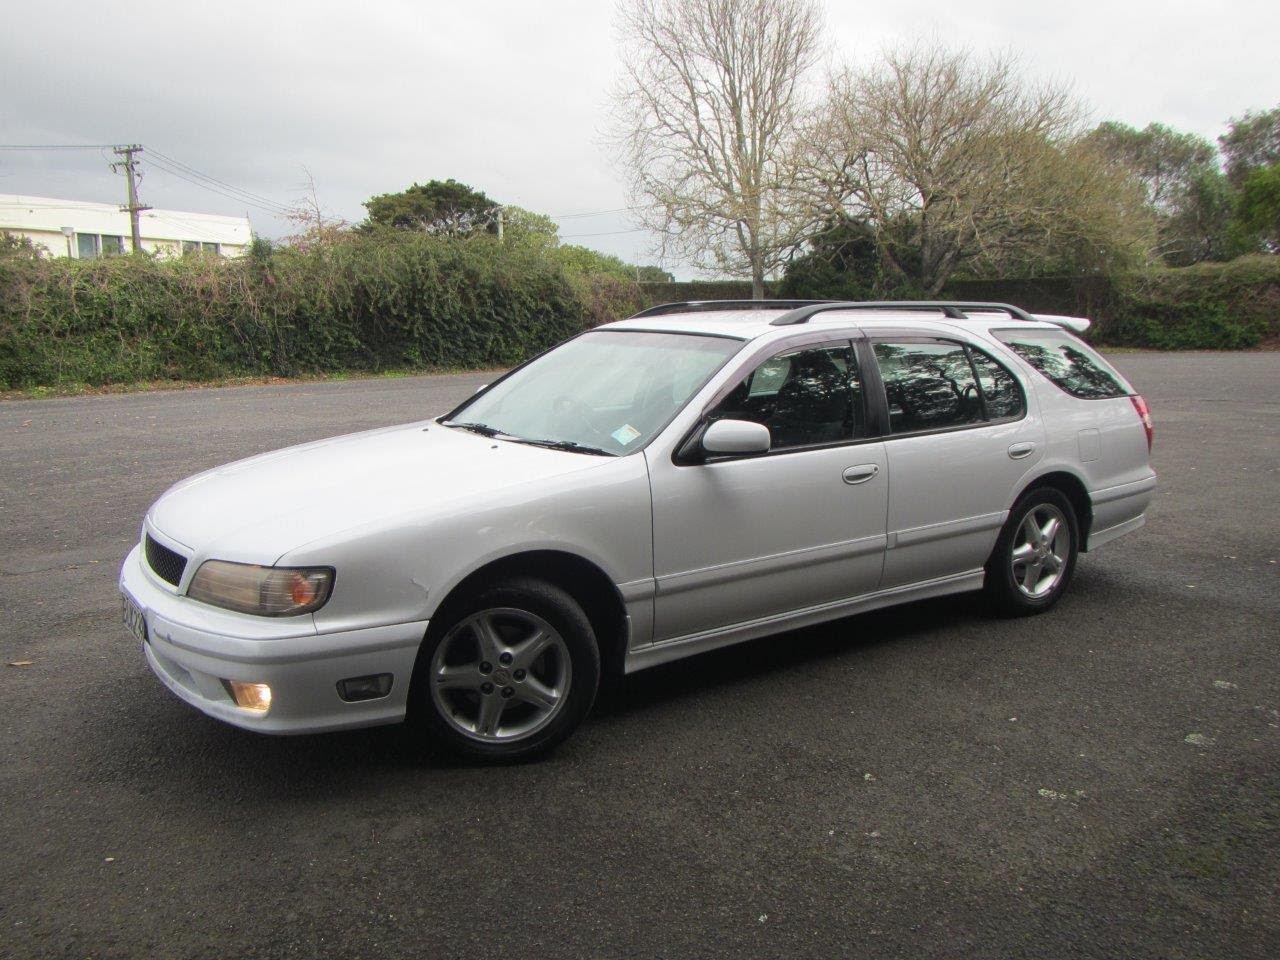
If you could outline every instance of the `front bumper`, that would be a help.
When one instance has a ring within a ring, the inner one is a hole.
[[[224,611],[180,597],[151,573],[136,546],[124,561],[119,582],[120,590],[140,608],[146,623],[148,640],[143,645],[149,667],[174,694],[209,715],[245,729],[277,734],[313,733],[399,722],[405,717],[410,680],[416,656],[427,627],[426,621],[319,634],[310,616],[277,619],[253,617]],[[374,700],[346,702],[337,693],[340,680],[385,673],[393,675],[390,694]],[[271,707],[264,713],[238,707],[224,686],[225,679],[269,684],[272,691]]]

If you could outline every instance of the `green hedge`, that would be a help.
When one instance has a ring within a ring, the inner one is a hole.
[[[509,366],[583,328],[658,302],[749,298],[749,284],[738,282],[636,283],[609,273],[584,273],[551,250],[499,245],[488,236],[462,242],[409,233],[386,236],[353,236],[311,251],[286,250],[232,261],[199,257],[165,261],[133,257],[84,261],[0,257],[0,389],[83,384],[434,367]],[[1040,311],[1084,315],[1097,321],[1091,338],[1101,343],[1174,349],[1197,348],[1236,349],[1280,340],[1280,257],[1255,257],[1129,276],[1025,280],[957,281],[945,292],[949,298],[1007,301]]]
[[[956,281],[949,286],[946,297],[964,300],[990,300],[1013,303],[1034,311],[1084,316],[1096,321],[1089,338],[1098,343],[1165,349],[1243,349],[1280,340],[1280,256],[1248,256],[1225,263],[1206,263],[1189,267],[1156,269],[1145,273],[1108,277]]]
[[[353,237],[328,247],[304,252],[289,250],[231,261],[200,257],[166,261],[131,257],[87,261],[0,259],[0,389],[172,379],[195,380],[244,375],[290,375],[304,372],[375,371],[404,367],[509,365],[581,329],[603,309],[625,310],[636,293],[569,273],[552,255],[500,246],[489,238],[449,242],[422,234],[380,238]]]

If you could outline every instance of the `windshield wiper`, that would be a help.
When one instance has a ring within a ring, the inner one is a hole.
[[[467,430],[481,435],[487,437],[494,437],[501,433],[498,429],[484,423],[474,422],[441,421],[447,426]]]
[[[513,441],[555,450],[603,456],[615,457],[617,454],[599,447],[579,443],[569,440],[543,440],[512,437],[506,437]]]

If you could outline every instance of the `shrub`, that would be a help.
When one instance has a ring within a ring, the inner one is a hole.
[[[131,257],[87,261],[0,259],[0,388],[233,376],[437,366],[476,367],[513,364],[581,329],[589,316],[602,312],[598,303],[578,292],[564,268],[545,254],[500,246],[486,235],[459,241],[420,234],[348,236],[333,244],[307,251],[255,249],[253,256],[231,261],[200,257],[171,260]]]

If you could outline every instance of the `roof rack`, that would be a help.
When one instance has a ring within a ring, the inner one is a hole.
[[[1008,304],[989,302],[943,301],[875,301],[835,302],[830,301],[802,305],[771,321],[772,326],[786,326],[806,323],[814,316],[824,312],[848,310],[890,310],[937,311],[949,319],[968,319],[964,311],[1003,312],[1020,321],[1035,322],[1036,318],[1021,308]]]
[[[711,300],[667,303],[652,306],[632,315],[629,319],[658,316],[671,313],[692,312],[708,312],[738,310],[785,310],[794,312],[798,309],[833,302],[816,300]]]

